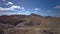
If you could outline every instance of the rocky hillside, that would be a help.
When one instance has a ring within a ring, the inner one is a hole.
[[[44,17],[39,15],[33,14],[29,15],[15,15],[5,16],[7,15],[0,16],[0,34],[60,34],[60,17]]]

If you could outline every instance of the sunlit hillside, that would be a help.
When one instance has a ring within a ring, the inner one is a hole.
[[[0,33],[3,34],[60,34],[59,31],[60,33],[60,18],[56,17],[46,17],[40,16],[36,14],[33,14],[29,15],[16,15],[4,16],[6,15],[0,16],[0,30],[1,32]]]

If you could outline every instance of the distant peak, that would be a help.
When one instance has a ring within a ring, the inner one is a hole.
[[[43,17],[40,15],[32,13],[31,16],[38,16]]]

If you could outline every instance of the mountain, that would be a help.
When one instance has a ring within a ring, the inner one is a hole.
[[[6,15],[0,16],[0,34],[4,34],[2,33],[5,32],[5,34],[24,34],[24,33],[27,34],[41,34],[39,33],[44,34],[55,34],[53,33],[58,34],[59,33],[60,34],[59,31],[60,33],[60,17],[49,17],[51,16],[44,17],[36,14],[33,14],[29,15],[12,15],[8,16]],[[14,32],[15,32],[16,33],[14,33]],[[34,32],[35,32],[36,33],[34,33]]]

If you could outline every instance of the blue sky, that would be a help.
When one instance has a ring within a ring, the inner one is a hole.
[[[60,0],[0,0],[0,15],[8,15],[19,14],[23,14],[28,15],[32,13],[38,14],[44,16],[54,16],[59,17],[60,15]]]

